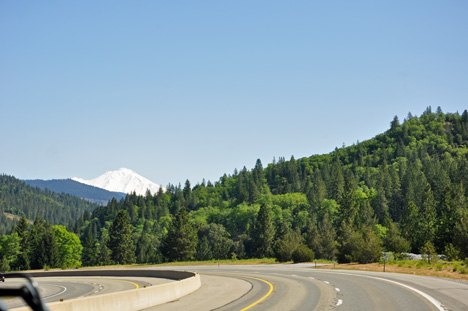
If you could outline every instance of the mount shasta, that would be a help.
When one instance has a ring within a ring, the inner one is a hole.
[[[43,190],[47,189],[57,193],[65,193],[76,196],[101,205],[104,205],[113,198],[119,200],[125,197],[127,193],[131,193],[135,192],[138,195],[145,195],[148,189],[153,195],[158,192],[161,187],[165,191],[166,189],[129,169],[122,168],[114,171],[109,171],[94,179],[88,180],[76,177],[69,179],[39,180],[24,180],[28,185],[39,188]]]

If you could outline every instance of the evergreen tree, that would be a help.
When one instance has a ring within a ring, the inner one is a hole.
[[[399,120],[397,116],[396,115],[391,123],[391,131],[396,131],[396,130],[400,125]]]
[[[21,240],[20,243],[20,252],[18,256],[17,263],[17,268],[21,270],[30,270],[30,262],[29,253],[31,245],[30,240],[29,228],[29,224],[24,213],[23,214],[15,230],[18,234]]]
[[[422,246],[422,242],[418,238],[422,236],[423,229],[422,228],[420,218],[421,212],[420,214],[420,209],[417,205],[410,201],[405,209],[401,225],[403,233],[405,238],[410,241],[413,252],[417,253]]]
[[[425,197],[421,211],[421,222],[422,220],[420,235],[418,239],[419,243],[418,244],[422,246],[428,242],[434,243],[437,216],[436,211],[436,204],[431,188],[430,184],[427,184],[426,188]]]
[[[352,225],[358,225],[358,218],[357,220],[358,212],[358,207],[356,195],[356,185],[353,176],[348,176],[346,180],[344,189],[340,198],[339,203],[340,208],[339,213],[339,218],[342,222],[347,219]]]
[[[258,212],[252,236],[254,242],[254,246],[256,250],[256,256],[259,258],[268,257],[273,255],[273,243],[275,232],[270,207],[265,203],[263,203],[260,208],[259,212]]]
[[[442,251],[445,249],[445,245],[452,243],[452,233],[455,226],[456,215],[455,214],[455,207],[453,203],[451,187],[447,185],[442,198],[442,201],[440,202],[438,214],[438,221],[436,231],[436,248],[438,251]]]
[[[98,251],[96,242],[93,236],[92,232],[93,231],[88,228],[85,238],[83,247],[82,258],[82,262],[83,266],[94,266],[98,264]]]
[[[98,246],[98,251],[97,264],[101,266],[114,264],[111,258],[111,251],[108,247],[109,241],[110,240],[109,235],[106,229],[103,229],[102,233],[101,234],[101,238],[100,242]]]
[[[121,210],[112,224],[110,228],[109,235],[109,248],[111,251],[111,256],[112,260],[116,263],[125,264],[131,264],[135,262],[135,245],[133,241],[132,228],[129,219],[125,210]]]
[[[23,213],[21,218],[16,227],[15,230],[18,234],[19,237],[23,239],[27,237],[29,229],[29,224],[24,213]]]
[[[189,218],[189,214],[183,206],[174,217],[170,226],[166,237],[163,241],[162,251],[167,260],[172,261],[184,261],[193,260],[196,252],[197,240],[198,240],[196,228]]]
[[[461,259],[468,258],[468,209],[464,210],[460,218],[456,223],[453,233],[454,246],[456,247],[458,252]]]
[[[36,252],[39,258],[39,263],[41,264],[41,268],[45,266],[48,266],[52,268],[59,267],[60,265],[60,254],[58,245],[55,233],[52,226],[46,221],[44,231],[39,241],[38,249],[37,247]]]
[[[335,241],[336,237],[335,229],[333,227],[332,223],[329,218],[328,214],[327,212],[324,216],[322,221],[319,226],[320,244],[320,257],[316,254],[317,258],[321,258],[330,260],[334,260],[337,250]],[[312,251],[315,249],[311,247]]]
[[[323,258],[322,253],[322,247],[320,241],[320,237],[317,225],[315,224],[313,220],[310,220],[306,231],[303,235],[304,244],[310,248],[316,254],[317,258]]]
[[[344,191],[344,186],[345,182],[344,179],[342,166],[341,162],[338,160],[336,161],[335,161],[332,167],[331,174],[329,190],[329,195],[330,193],[329,199],[333,199],[336,201],[340,201]]]

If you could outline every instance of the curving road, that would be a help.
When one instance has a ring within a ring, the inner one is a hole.
[[[146,309],[146,311],[193,310],[235,310],[239,311],[274,310],[363,310],[409,310],[413,311],[424,310],[468,310],[468,282],[429,277],[388,273],[382,273],[355,271],[314,269],[312,264],[286,264],[282,265],[196,266],[177,267],[177,270],[186,270],[201,273],[202,287],[195,292],[176,301]],[[41,294],[47,303],[63,299],[68,299],[128,290],[140,287],[175,281],[166,279],[131,277],[132,278],[88,277],[44,278],[36,278],[40,286]],[[13,299],[7,301],[9,307],[18,306],[18,302]],[[171,270],[175,268],[155,268],[159,270]],[[8,280],[8,284],[14,284],[15,280]]]
[[[150,286],[168,282],[176,282],[173,280],[158,278],[128,277],[42,277],[34,278],[38,284],[40,295],[46,304],[57,301],[66,300],[103,294],[119,292],[146,286]],[[26,305],[21,298],[14,298],[3,301],[8,308],[14,308]],[[11,288],[20,287],[25,281],[21,279],[9,279],[1,286],[7,286]]]
[[[311,264],[288,265],[230,266],[212,267],[214,266],[180,267],[180,270],[187,270],[199,272],[202,278],[202,288],[195,292],[177,301],[147,309],[145,311],[194,310],[304,310],[357,310],[361,311],[372,310],[409,310],[413,311],[440,310],[468,310],[468,283],[439,278],[409,275],[355,271],[313,269]]]

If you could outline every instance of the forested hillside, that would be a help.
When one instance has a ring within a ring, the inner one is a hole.
[[[33,187],[37,187],[43,190],[47,189],[57,193],[64,193],[79,197],[101,205],[107,204],[113,197],[119,200],[125,197],[127,195],[124,193],[107,191],[107,190],[92,186],[75,181],[71,179],[58,179],[56,180],[24,180],[25,183]]]
[[[161,191],[153,196],[127,195],[125,199],[112,201],[107,205],[85,213],[69,230],[79,234],[83,245],[83,265],[99,265],[113,263],[151,263],[170,261],[260,257],[275,256],[279,261],[308,260],[314,257],[346,262],[355,261],[364,263],[379,260],[382,251],[392,252],[396,255],[406,252],[433,254],[442,253],[454,259],[468,257],[468,112],[444,114],[439,107],[435,113],[429,107],[420,117],[409,115],[401,123],[396,116],[391,122],[389,130],[369,140],[335,150],[329,154],[287,160],[281,157],[264,167],[259,159],[251,171],[244,168],[223,176],[216,182],[203,182],[194,186],[188,181],[182,186],[169,185],[166,192]]]
[[[74,196],[66,194],[59,194],[48,190],[44,190],[26,185],[25,183],[11,176],[4,175],[0,175],[0,234],[8,233],[15,226],[15,221],[5,217],[4,212],[10,213],[21,217],[24,212],[27,219],[33,220],[38,216],[52,224],[58,224],[65,225],[76,221],[86,211],[91,211],[98,206]]]
[[[85,248],[95,248],[103,244],[110,246],[108,231],[120,211],[124,210],[136,245],[134,260],[138,262],[154,262],[164,260],[173,260],[275,256],[281,260],[290,260],[294,250],[302,244],[313,250],[318,258],[337,259],[342,262],[354,261],[367,262],[377,260],[383,250],[396,253],[407,252],[439,252],[455,258],[468,258],[468,210],[466,198],[468,194],[468,112],[444,114],[439,107],[435,113],[429,108],[419,117],[409,114],[402,123],[396,117],[391,121],[389,130],[369,140],[336,150],[328,154],[299,159],[278,159],[264,168],[259,159],[252,170],[243,169],[222,177],[216,183],[206,182],[192,186],[188,180],[184,186],[168,185],[168,191],[145,197],[130,195],[120,202],[114,200],[107,206],[98,208],[78,221],[72,230],[82,236]],[[168,249],[168,240],[184,249],[183,237],[174,240],[174,227],[191,232],[183,221],[184,217],[197,228],[190,239],[198,241],[186,256],[174,257],[174,252]]]

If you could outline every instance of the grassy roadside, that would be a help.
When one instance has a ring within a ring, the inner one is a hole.
[[[171,262],[159,264],[142,264],[120,265],[97,266],[83,267],[76,268],[79,269],[87,270],[100,269],[132,269],[158,267],[167,267],[190,266],[196,266],[209,265],[213,266],[218,265],[255,265],[274,264],[278,264],[275,258],[263,258],[259,259],[223,260],[197,261],[175,262]],[[53,268],[49,269],[31,270],[24,271],[20,271],[27,273],[27,272],[48,271],[58,271],[63,270],[58,268]],[[73,270],[73,268],[69,268],[68,270]]]
[[[385,269],[386,272],[420,275],[440,277],[456,279],[468,281],[468,267],[465,266],[463,262],[446,262],[442,261],[436,264],[428,264],[427,262],[420,260],[404,260],[400,261],[396,261],[385,264]],[[384,267],[383,263],[376,263],[364,264],[351,263],[347,264],[341,264],[322,266],[317,268],[326,269],[351,270],[371,271],[382,272]]]

